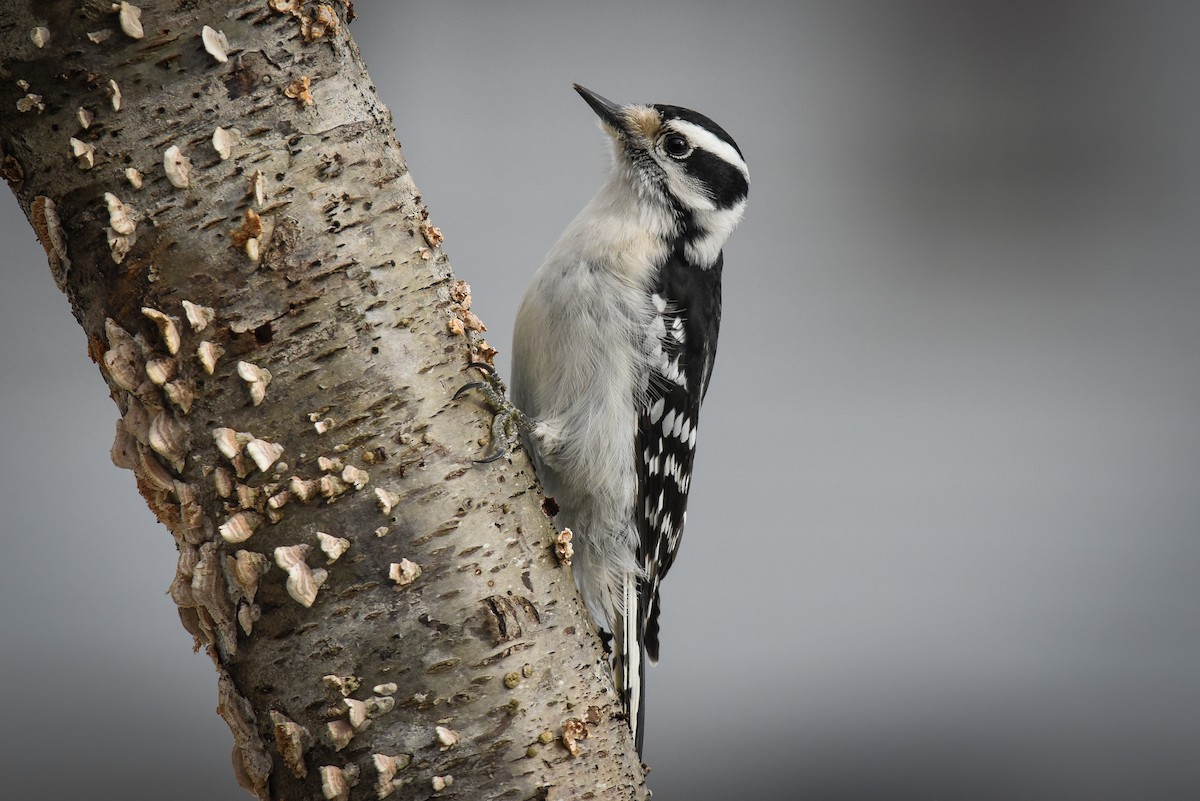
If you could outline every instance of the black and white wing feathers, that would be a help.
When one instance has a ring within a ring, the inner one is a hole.
[[[637,439],[639,482],[637,518],[640,537],[640,558],[647,571],[639,593],[643,645],[650,660],[657,661],[659,649],[659,584],[673,563],[683,532],[695,450],[699,410],[709,382],[714,361],[721,310],[720,289],[722,258],[705,270],[688,264],[679,250],[661,269],[654,299],[663,324],[661,355],[653,369],[647,401],[640,415]]]

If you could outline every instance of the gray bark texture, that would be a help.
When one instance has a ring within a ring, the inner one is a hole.
[[[347,29],[353,6],[288,0],[142,0],[139,6],[107,0],[0,0],[0,167],[35,229],[120,410],[112,460],[134,471],[142,495],[179,544],[178,571],[170,590],[184,624],[218,670],[218,710],[233,731],[233,766],[241,784],[261,799],[488,799],[647,798],[644,779],[592,628],[578,601],[569,568],[560,564],[534,476],[523,454],[477,469],[490,414],[475,401],[451,401],[455,388],[474,378],[467,363],[490,357],[465,284],[454,279],[394,137],[391,115],[379,101]]]

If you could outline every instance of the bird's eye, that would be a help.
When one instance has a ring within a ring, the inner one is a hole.
[[[690,148],[688,141],[685,137],[677,134],[672,134],[665,138],[663,145],[665,151],[670,155],[674,157],[681,157],[687,154]]]

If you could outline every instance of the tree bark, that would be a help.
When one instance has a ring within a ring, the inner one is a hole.
[[[0,167],[44,245],[57,284],[66,292],[120,411],[112,460],[134,471],[141,494],[176,539],[181,557],[171,592],[184,624],[217,666],[220,712],[234,733],[234,768],[242,785],[262,799],[353,798],[648,798],[648,792],[593,629],[577,598],[569,569],[559,563],[532,469],[522,452],[482,469],[474,467],[490,415],[475,402],[452,402],[469,360],[489,357],[465,284],[455,281],[393,135],[391,116],[378,100],[346,27],[354,12],[348,0],[326,4],[293,0],[112,3],[107,0],[0,0]]]

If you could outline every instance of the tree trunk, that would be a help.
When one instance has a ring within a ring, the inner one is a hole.
[[[171,591],[184,625],[211,656],[219,675],[219,710],[234,732],[234,766],[241,783],[260,798],[646,798],[644,779],[592,628],[577,599],[569,569],[559,564],[532,470],[523,454],[477,469],[489,414],[474,401],[451,402],[454,389],[472,378],[466,364],[490,356],[465,285],[454,280],[379,101],[346,29],[353,6],[284,0],[144,1],[141,8],[105,0],[0,0],[0,168],[45,246],[57,284],[67,293],[120,411],[112,459],[135,472],[140,491],[179,544],[179,567]]]

